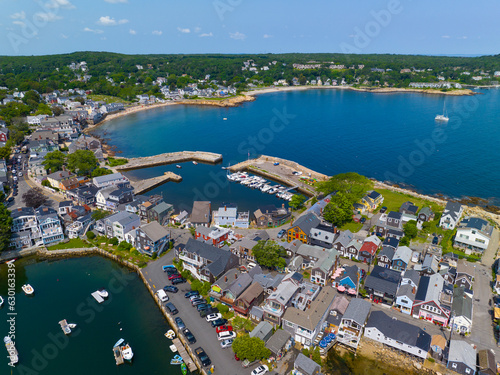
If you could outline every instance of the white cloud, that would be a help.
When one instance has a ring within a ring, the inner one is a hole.
[[[244,40],[246,37],[246,35],[242,33],[238,32],[234,32],[236,33],[229,33],[230,38],[237,40]]]
[[[25,27],[27,25],[22,21],[13,21],[12,23],[21,27]]]
[[[192,31],[188,28],[181,28],[179,27],[176,29],[182,33],[189,33]]]
[[[465,36],[460,36],[462,37],[458,37],[458,39],[466,39],[469,37]]]
[[[118,21],[113,18],[109,16],[103,16],[101,17],[100,17],[97,23],[98,24],[104,26],[115,26],[120,24],[124,24],[130,22],[126,19],[124,19],[118,20]]]
[[[195,27],[194,31],[195,33],[199,33],[201,30],[201,28],[199,27]]]
[[[154,35],[161,36],[163,32],[159,30],[155,30],[151,32],[153,33],[152,34]]]
[[[68,36],[64,34],[60,34],[60,37],[64,39],[68,39]]]
[[[51,12],[43,13],[44,12],[39,12],[34,15],[35,19],[40,20],[46,22],[54,22],[57,20],[59,20],[63,18],[59,16],[58,16]]]
[[[271,38],[272,36],[273,35],[265,34],[264,33],[263,38],[268,39],[266,38]]]
[[[129,33],[132,35],[136,35],[137,33],[135,30],[131,29],[130,28]]]
[[[209,33],[203,33],[198,36],[202,37],[213,37],[213,33],[211,32]]]
[[[85,32],[93,32],[91,33],[99,34],[103,33],[103,31],[98,29],[91,29],[87,27],[86,27],[82,30]]]
[[[10,18],[15,19],[25,19],[26,17],[26,15],[24,11],[20,11],[22,12],[15,13],[11,15],[10,14]]]
[[[105,2],[113,4],[122,3],[126,3],[129,1],[125,0],[104,0]]]
[[[72,9],[76,8],[70,1],[66,0],[50,0],[49,2],[45,4],[45,7],[53,9],[63,8],[68,9]]]
[[[447,39],[452,38],[448,35],[443,35],[442,38]]]

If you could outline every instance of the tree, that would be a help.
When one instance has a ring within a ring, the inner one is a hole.
[[[353,204],[360,200],[365,195],[367,191],[373,188],[373,182],[365,177],[353,172],[334,175],[327,181],[317,183],[317,191],[327,194],[337,191],[344,194],[347,199]]]
[[[106,168],[103,168],[99,167],[95,169],[94,169],[91,174],[91,177],[97,177],[105,175],[108,175],[113,173],[112,171]]]
[[[50,170],[51,172],[55,172],[61,170],[66,160],[66,155],[60,151],[56,150],[57,151],[50,152],[45,155],[44,160],[42,163],[44,166],[46,170]]]
[[[407,237],[410,239],[412,239],[416,237],[418,233],[417,223],[415,220],[411,220],[404,224],[403,229],[406,237]]]
[[[259,265],[270,268],[283,268],[286,266],[286,262],[283,258],[286,254],[285,250],[280,245],[273,241],[260,241],[252,248],[252,252],[256,260]]]
[[[97,167],[99,163],[96,157],[92,151],[88,150],[78,150],[73,153],[68,155],[67,160],[68,169],[72,170],[71,171],[80,175],[87,175]]]
[[[11,236],[11,228],[13,220],[8,209],[7,209],[3,203],[0,203],[0,252],[3,250],[8,249],[9,247]],[[3,201],[4,195],[3,197],[3,193],[1,198]]]
[[[24,203],[27,207],[30,207],[37,208],[46,203],[48,199],[43,193],[42,189],[38,187],[36,187],[27,191],[22,195],[22,199]]]
[[[62,107],[58,106],[53,106],[51,109],[54,115],[55,116],[59,116],[63,114],[64,113],[64,109]]]
[[[293,208],[293,209],[297,209],[303,206],[304,201],[305,203],[306,198],[302,195],[298,194],[294,194],[292,197],[291,201],[289,202],[289,206]]]
[[[109,212],[105,211],[106,210],[97,209],[92,212],[92,218],[96,221],[100,220],[104,218],[109,215]]]
[[[333,196],[330,202],[325,207],[323,211],[323,215],[324,219],[333,224],[337,226],[341,226],[349,221],[352,217],[352,203],[344,194],[340,192]]]
[[[118,245],[117,249],[119,250],[126,251],[130,251],[132,247],[133,246],[129,243],[125,241],[121,241]]]
[[[109,242],[111,243],[109,244],[116,245],[114,246],[118,245],[119,241],[118,242],[118,238],[114,237],[112,238],[111,238]]]
[[[0,159],[3,159],[8,160],[10,156],[11,152],[11,148],[7,146],[4,146],[0,148]]]
[[[94,232],[90,231],[89,230],[86,234],[87,238],[90,240],[96,239],[95,238],[96,236]]]
[[[401,238],[399,245],[404,246],[409,246],[410,244],[410,238],[406,236],[405,236]]]
[[[258,337],[251,337],[247,334],[245,334],[235,338],[232,345],[232,348],[235,354],[241,359],[247,359],[251,362],[256,360],[267,359],[271,354],[270,350],[265,347],[265,343]]]

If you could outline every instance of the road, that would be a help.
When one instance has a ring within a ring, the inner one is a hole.
[[[179,289],[179,293],[167,293],[172,303],[176,306],[179,311],[178,316],[182,318],[186,325],[195,336],[197,341],[191,348],[194,349],[201,346],[206,352],[215,366],[216,373],[222,373],[226,375],[248,375],[257,365],[246,369],[241,366],[241,362],[235,361],[233,353],[231,349],[222,349],[217,339],[215,330],[205,319],[200,317],[196,309],[192,307],[188,299],[184,298],[184,293],[190,290],[189,283],[177,285]],[[166,285],[171,285],[162,269],[162,265],[171,264],[174,257],[174,250],[170,252],[151,263],[147,267],[143,269],[143,273],[146,279],[154,290],[158,290]],[[172,238],[177,238],[181,241],[187,241],[189,234],[183,233],[179,230],[172,230]]]

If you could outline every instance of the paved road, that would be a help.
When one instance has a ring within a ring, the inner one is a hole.
[[[491,239],[489,242],[489,246],[483,254],[481,263],[485,265],[486,266],[491,267],[493,264],[496,258],[496,254],[499,247],[499,231],[496,229],[494,229],[492,234]]]
[[[168,293],[171,302],[176,306],[179,311],[178,316],[182,318],[188,328],[192,331],[196,338],[197,342],[190,346],[194,349],[200,346],[205,349],[215,367],[216,373],[220,373],[226,375],[239,375],[248,374],[258,365],[245,369],[241,366],[241,362],[234,361],[232,349],[222,349],[217,339],[215,330],[205,319],[200,317],[197,311],[184,296],[184,293],[190,290],[189,283],[178,285],[179,289],[179,293]],[[143,269],[143,274],[154,290],[158,290],[166,285],[171,285],[162,269],[162,265],[171,264],[174,256],[174,251],[171,251]],[[181,233],[171,233],[174,238]]]

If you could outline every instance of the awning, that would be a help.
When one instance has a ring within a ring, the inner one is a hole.
[[[337,287],[337,290],[340,292],[344,292],[346,289],[344,286],[340,285]]]

